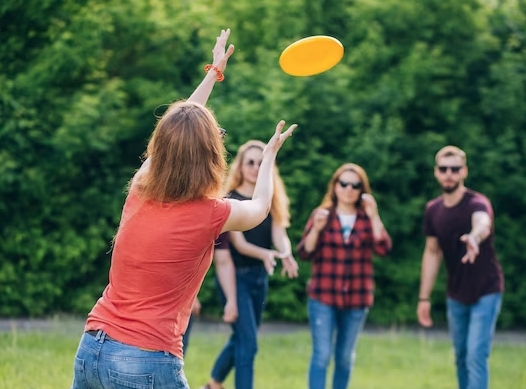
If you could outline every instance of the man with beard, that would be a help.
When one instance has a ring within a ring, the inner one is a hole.
[[[464,182],[468,174],[465,152],[454,146],[446,146],[436,153],[434,174],[442,189],[442,194],[427,203],[423,228],[426,240],[422,261],[421,279],[417,312],[419,323],[426,328],[432,326],[430,297],[443,256],[447,271],[447,317],[449,330],[455,352],[457,376],[459,389],[488,389],[488,361],[498,315],[500,311],[504,283],[501,268],[495,253],[494,244],[493,213],[491,204],[487,197],[465,187]]]

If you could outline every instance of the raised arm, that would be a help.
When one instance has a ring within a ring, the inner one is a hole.
[[[293,124],[286,131],[282,133],[285,123],[283,120],[278,123],[274,136],[270,140],[263,151],[263,158],[259,171],[252,199],[241,201],[232,199],[228,199],[231,204],[231,209],[229,217],[223,227],[222,232],[227,231],[245,231],[253,228],[260,224],[267,216],[270,210],[271,202],[274,188],[273,185],[272,174],[277,154],[286,139],[290,136],[297,125]]]
[[[222,30],[220,36],[216,38],[216,43],[213,50],[213,58],[212,67],[207,72],[203,80],[188,99],[188,101],[191,101],[206,105],[206,104],[215,84],[218,79],[220,74],[223,74],[227,64],[228,60],[234,51],[234,47],[231,43],[226,51],[225,49],[230,33],[230,29]]]
[[[213,49],[213,67],[206,73],[204,78],[192,94],[187,101],[190,101],[198,103],[202,105],[206,105],[207,101],[218,78],[218,72],[223,73],[226,67],[228,60],[234,51],[234,46],[230,45],[227,50],[225,50],[226,44],[230,33],[230,29],[222,30],[220,36],[216,38],[216,43]],[[148,172],[149,166],[149,158],[147,158],[137,172],[133,178],[132,185],[137,181],[140,176]]]
[[[212,67],[207,72],[203,80],[188,99],[188,101],[193,101],[200,104],[205,105],[208,100],[216,82],[219,78],[219,75],[224,73],[229,57],[234,53],[234,45],[231,45],[225,50],[227,40],[230,35],[230,29],[228,28],[225,30],[221,30],[221,34],[217,37],[215,46],[212,51],[213,55]]]
[[[426,242],[422,260],[421,279],[418,301],[417,313],[418,319],[420,324],[426,327],[430,327],[432,325],[432,321],[430,311],[431,304],[430,299],[431,292],[434,286],[440,266],[443,253],[439,245],[438,238],[431,236],[426,237]]]

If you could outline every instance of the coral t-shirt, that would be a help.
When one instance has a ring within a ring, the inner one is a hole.
[[[207,199],[178,204],[163,203],[145,200],[138,195],[136,188],[132,187],[124,206],[119,229],[114,244],[108,285],[88,316],[84,330],[103,330],[111,337],[123,343],[145,349],[166,351],[182,359],[182,337],[187,327],[192,305],[212,260],[213,247],[230,212],[230,205],[226,199]]]

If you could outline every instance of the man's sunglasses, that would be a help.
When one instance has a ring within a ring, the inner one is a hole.
[[[339,185],[343,188],[346,188],[347,186],[351,186],[353,190],[354,189],[362,189],[363,185],[362,182],[349,182],[338,180]]]
[[[221,128],[219,128],[221,138],[224,139],[225,135],[226,137],[227,131],[225,129]]]
[[[463,166],[437,166],[438,169],[440,173],[446,173],[448,169],[450,169],[452,173],[459,173]]]

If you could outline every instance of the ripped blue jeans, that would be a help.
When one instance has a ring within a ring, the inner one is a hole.
[[[308,303],[308,311],[312,342],[312,353],[309,370],[309,389],[325,389],[327,370],[333,350],[334,350],[334,369],[332,389],[346,389],[350,380],[355,358],[355,349],[358,337],[362,330],[368,313],[368,308],[354,309],[342,309],[330,306],[309,298]]]

